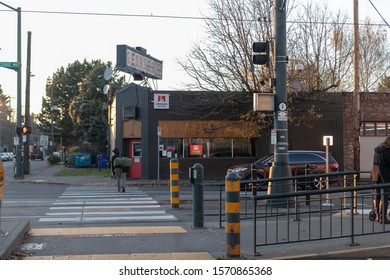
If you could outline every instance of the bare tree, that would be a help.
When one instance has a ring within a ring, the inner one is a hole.
[[[237,91],[251,93],[269,87],[268,78],[273,76],[273,63],[272,59],[269,67],[254,67],[252,60],[252,43],[258,41],[271,41],[271,55],[273,51],[273,4],[274,0],[209,0],[211,15],[205,17],[205,23],[207,38],[195,44],[187,56],[178,62],[192,79],[190,83],[186,84],[187,88],[196,90]],[[345,12],[330,10],[326,3],[309,2],[303,5],[295,6],[295,1],[288,1],[288,30],[287,34],[288,50],[290,61],[288,68],[290,91],[308,92],[349,91],[353,89],[353,53],[352,26],[349,15]],[[367,19],[361,30],[360,40],[361,58],[361,73],[360,84],[361,90],[366,91],[376,88],[381,77],[388,74],[390,62],[387,58],[390,54],[387,45],[387,34],[383,27],[374,25]],[[304,71],[295,71],[294,67],[298,62],[304,65]]]
[[[289,77],[290,81],[301,80],[300,90],[308,92],[313,92],[335,90],[341,90],[345,79],[349,80],[353,61],[352,56],[353,46],[351,38],[351,30],[349,25],[347,24],[348,16],[340,11],[336,13],[330,11],[327,5],[310,2],[300,7],[294,14],[296,19],[291,22],[295,27],[289,35],[288,46],[289,53],[292,60],[289,70]],[[293,67],[296,61],[304,64],[304,70],[299,73],[295,72]]]
[[[205,24],[207,38],[195,44],[189,54],[178,62],[191,78],[194,81],[186,86],[192,89],[202,90],[233,91],[242,91],[251,93],[259,90],[263,85],[263,81],[269,82],[267,78],[271,76],[271,70],[273,66],[271,61],[269,69],[262,67],[254,67],[252,61],[252,43],[256,41],[265,41],[273,39],[273,27],[272,23],[273,15],[273,0],[267,0],[263,1],[253,0],[246,1],[242,0],[210,0],[209,5],[212,14],[206,17]]]
[[[390,76],[384,76],[380,79],[377,89],[377,91],[382,92],[390,92]]]
[[[360,91],[369,91],[376,90],[382,77],[386,76],[389,72],[390,68],[390,63],[389,59],[390,55],[390,51],[387,44],[387,34],[384,27],[372,24],[371,20],[367,18],[364,25],[360,30],[360,56],[361,54],[360,63]]]

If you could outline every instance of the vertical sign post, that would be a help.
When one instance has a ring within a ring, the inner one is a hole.
[[[326,152],[326,173],[330,172],[329,171],[329,146],[333,146],[333,136],[323,136],[323,145],[325,146]],[[330,177],[326,176],[326,189],[329,189],[329,178]],[[330,204],[329,199],[329,193],[327,193],[327,202],[328,206]]]

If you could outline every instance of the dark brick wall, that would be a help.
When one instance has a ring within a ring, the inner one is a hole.
[[[361,93],[360,105],[363,117],[362,121],[371,121],[375,122],[386,121],[390,121],[390,93],[382,92],[371,92],[369,93]],[[353,158],[354,128],[354,121],[355,117],[353,103],[353,93],[344,93],[343,96],[344,112],[343,114],[344,132],[343,136],[344,140],[344,164],[345,170],[353,170],[354,168]]]

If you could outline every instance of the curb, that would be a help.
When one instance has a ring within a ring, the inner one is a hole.
[[[17,249],[24,239],[26,234],[29,232],[30,228],[30,222],[28,221],[19,221],[14,227],[10,229],[7,235],[3,237],[0,237],[0,260],[3,260],[8,259],[12,252],[16,249]]]

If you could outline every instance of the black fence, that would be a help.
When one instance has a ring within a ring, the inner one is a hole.
[[[314,241],[338,238],[349,238],[348,245],[356,245],[355,236],[368,235],[390,232],[390,227],[382,223],[377,222],[373,214],[373,201],[378,189],[381,194],[383,212],[385,203],[383,193],[390,184],[372,184],[370,180],[363,180],[359,178],[363,172],[340,172],[336,173],[319,174],[257,180],[241,181],[241,219],[253,219],[253,249],[254,255],[259,255],[259,247],[288,243]],[[284,193],[273,193],[270,189],[273,183],[282,181],[292,182],[292,192]],[[224,221],[223,198],[224,189],[219,183],[220,189],[220,226],[222,227]],[[259,190],[264,190],[267,185],[268,193]]]

